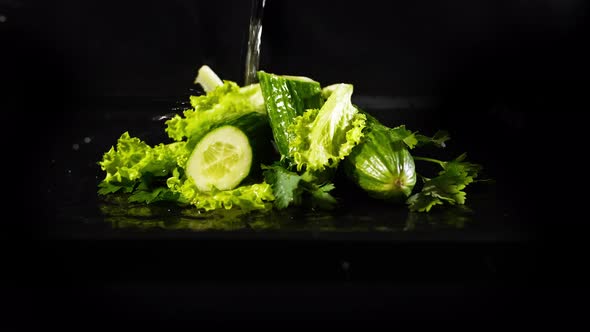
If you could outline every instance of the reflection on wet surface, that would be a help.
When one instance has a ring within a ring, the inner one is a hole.
[[[334,211],[320,211],[292,208],[282,210],[258,211],[247,212],[237,209],[208,211],[204,212],[192,207],[184,208],[169,204],[157,204],[149,205],[128,203],[123,196],[115,196],[101,202],[99,206],[105,222],[109,223],[113,229],[146,230],[232,231],[303,231],[374,232],[431,231],[441,229],[461,229],[471,222],[473,211],[465,206],[456,206],[447,208],[437,212],[427,214],[407,211],[403,206],[386,211],[382,210],[385,214],[365,214],[362,210],[357,213],[345,213]]]

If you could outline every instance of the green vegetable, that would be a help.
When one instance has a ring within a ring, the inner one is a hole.
[[[270,166],[263,166],[265,179],[265,182],[271,185],[275,197],[274,206],[278,209],[284,209],[290,206],[301,206],[305,202],[312,207],[318,207],[324,209],[333,209],[338,201],[329,193],[335,188],[334,184],[311,174],[307,172],[302,174],[290,170],[279,163],[275,163]]]
[[[197,76],[194,83],[201,85],[203,89],[206,93],[210,92],[214,90],[218,87],[223,85],[223,82],[211,68],[206,65],[204,65],[199,68]]]
[[[259,84],[243,87],[239,87],[236,83],[229,81],[225,81],[223,85],[218,87],[204,95],[198,96],[191,96],[191,104],[193,108],[184,111],[182,115],[177,115],[166,122],[167,128],[165,129],[169,137],[177,141],[188,139],[187,145],[187,149],[191,150],[202,137],[204,135],[212,129],[249,113],[257,113],[266,114],[266,111]]]
[[[226,81],[222,83],[211,69],[205,66],[200,69],[196,82],[202,85],[207,94],[190,97],[192,108],[166,122],[166,132],[175,142],[150,146],[139,138],[130,136],[128,132],[123,133],[115,145],[104,155],[100,165],[106,176],[100,183],[98,194],[103,195],[121,193],[126,195],[129,202],[153,203],[161,201],[172,201],[182,205],[192,205],[204,210],[238,207],[245,211],[269,208],[274,197],[270,185],[263,182],[259,163],[269,161],[272,137],[259,85],[240,87],[234,82]],[[221,162],[210,161],[222,156],[217,149],[237,147],[244,152],[232,161],[232,153],[226,154],[227,159]],[[229,167],[230,171],[223,173],[223,167]]]
[[[226,125],[215,129],[206,134],[199,142],[191,155],[187,164],[186,171],[201,192],[208,192],[213,189],[224,190],[234,189],[250,172],[252,161],[252,150],[249,143],[248,138],[239,128],[232,126]]]
[[[321,95],[321,88],[319,83],[306,77],[298,76],[282,76],[259,71],[257,75],[261,89],[277,149],[282,156],[290,156],[289,150],[290,142],[295,138],[293,133],[287,130],[293,123],[295,118],[303,113],[307,109],[320,107],[322,102]]]
[[[179,193],[178,203],[191,204],[196,207],[207,211],[224,208],[224,209],[239,208],[244,211],[259,210],[266,210],[271,208],[274,197],[272,189],[270,185],[263,181],[259,183],[241,185],[231,190],[220,190],[214,189],[208,192],[200,192],[191,177],[184,176],[180,171],[176,171],[173,176],[167,179],[167,186],[174,192]]]
[[[440,131],[431,137],[413,132],[407,129],[403,125],[393,128],[386,127],[369,114],[365,113],[368,120],[367,133],[362,143],[355,147],[349,157],[345,159],[345,172],[353,182],[374,198],[401,202],[405,200],[411,211],[422,212],[429,212],[433,206],[442,204],[459,205],[465,204],[465,187],[475,181],[482,166],[465,161],[465,153],[454,160],[447,162],[431,158],[411,155],[410,150],[430,145],[443,148],[449,139],[448,132]],[[416,180],[417,176],[415,160],[431,162],[438,164],[444,169],[436,176],[431,178],[421,175],[423,182],[420,190],[416,192]]]
[[[402,127],[391,129],[372,119],[369,123],[367,132],[362,143],[355,147],[349,157],[345,159],[344,166],[346,173],[351,180],[371,196],[376,198],[403,202],[411,193],[416,181],[416,176],[414,160],[408,150],[406,141],[414,145],[413,134]]]
[[[267,116],[259,113],[248,113],[211,130],[203,136],[193,149],[186,165],[187,174],[191,177],[200,191],[204,192],[211,191],[213,187],[222,190],[233,189],[247,177],[256,177],[260,175],[260,164],[271,162],[273,157],[272,150],[272,137]]]
[[[422,147],[431,146],[444,148],[450,136],[442,130],[431,137],[409,130],[402,124],[392,127],[384,126],[375,117],[352,104],[353,84],[339,83],[321,87],[320,83],[303,76],[279,75],[258,71],[259,83],[241,87],[234,82],[221,80],[208,66],[201,66],[195,82],[203,87],[204,94],[190,97],[191,107],[166,122],[164,129],[171,140],[152,146],[125,131],[98,163],[106,175],[98,186],[99,195],[117,197],[131,205],[136,213],[142,213],[141,204],[150,205],[148,212],[160,202],[174,203],[187,212],[191,206],[198,211],[233,210],[241,216],[253,210],[282,210],[289,207],[336,208],[339,200],[333,194],[338,170],[342,169],[355,186],[373,198],[390,202],[405,202],[411,212],[429,212],[436,205],[463,205],[466,201],[465,187],[477,180],[481,166],[466,161],[465,153],[452,161],[444,161],[416,154]],[[427,168],[421,168],[423,162],[435,163],[442,169],[436,174],[426,174]],[[196,230],[203,226],[194,220]]]
[[[432,145],[437,147],[442,148],[446,147],[446,141],[450,140],[449,134],[445,131],[440,131],[436,132],[434,136],[430,137],[424,135],[418,134],[416,135],[417,143],[418,147],[424,147],[422,146]]]
[[[466,186],[474,182],[478,175],[478,172],[482,169],[481,165],[476,164],[465,161],[466,154],[462,154],[454,160],[446,162],[430,158],[420,157],[415,157],[418,160],[433,162],[441,166],[442,170],[435,177],[431,178],[423,177],[423,187],[421,191],[409,197],[407,202],[411,211],[426,212],[430,211],[433,206],[445,203],[453,205],[461,205],[465,204],[466,194],[464,190]]]
[[[283,167],[277,164],[270,166],[263,166],[265,178],[265,181],[271,185],[273,189],[273,192],[276,198],[274,204],[279,209],[283,209],[291,205],[300,205],[301,201],[301,197],[303,189],[299,186],[302,176]]]
[[[151,147],[137,137],[131,137],[128,132],[124,132],[118,140],[116,146],[111,147],[110,150],[103,155],[103,159],[99,163],[101,169],[106,173],[105,177],[99,184],[99,194],[104,195],[117,192],[125,192],[130,193],[137,189],[144,191],[154,183],[171,175],[173,171],[177,166],[179,159],[183,159],[185,153],[184,142],[177,142],[169,144],[159,144],[154,147]],[[138,188],[140,182],[142,186]],[[157,199],[153,196],[152,200]]]
[[[353,86],[349,84],[338,84],[320,109],[308,109],[303,115],[296,118],[288,130],[294,139],[289,143],[289,152],[297,166],[297,170],[321,171],[327,168],[336,168],[341,160],[350,154],[352,150],[361,140],[365,126],[366,116],[358,111],[351,101]]]
[[[262,181],[261,164],[270,162],[276,155],[272,153],[272,135],[266,114],[251,112],[236,118],[228,120],[219,125],[215,125],[206,134],[193,135],[194,147],[186,164],[179,163],[179,170],[172,175],[175,175],[167,180],[167,187],[180,195],[178,200],[205,210],[238,207],[244,210],[265,209],[270,207],[269,202],[274,200],[271,187]],[[186,146],[193,145],[190,138]]]
[[[258,209],[267,209],[274,198],[270,185],[263,182],[247,184],[231,190],[211,190],[207,192],[201,192],[193,179],[185,174],[186,159],[184,146],[184,142],[178,142],[151,147],[138,138],[132,137],[126,132],[118,139],[117,148],[113,147],[103,156],[103,160],[99,163],[106,174],[105,178],[100,182],[98,194],[103,195],[109,195],[115,193],[123,193],[130,194],[127,201],[132,202],[154,203],[160,201],[173,201],[183,205],[190,204],[205,210],[238,207],[246,211]],[[252,123],[253,114],[247,119],[242,119],[243,123]]]

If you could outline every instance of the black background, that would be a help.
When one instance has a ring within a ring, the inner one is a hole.
[[[540,106],[553,95],[579,92],[569,90],[585,79],[587,52],[583,46],[587,7],[582,1],[453,1],[445,4],[424,0],[409,2],[387,2],[367,0],[361,5],[343,5],[328,1],[268,2],[265,10],[261,68],[273,72],[307,75],[325,84],[345,81],[355,84],[356,93],[363,95],[418,96],[440,96],[496,102],[490,99],[511,98]],[[174,97],[185,93],[201,64],[209,64],[222,78],[242,82],[250,7],[250,1],[203,2],[199,1],[155,1],[148,3],[140,1],[48,1],[2,0],[3,34],[8,36],[3,56],[8,56],[8,74],[17,88],[23,87],[70,101],[80,98],[103,96]]]
[[[567,139],[574,141],[572,130],[580,124],[572,120],[577,113],[587,110],[588,52],[585,48],[588,6],[582,1],[425,1],[365,1],[347,4],[336,1],[267,1],[263,27],[261,69],[275,73],[310,76],[325,85],[338,82],[354,83],[355,95],[400,98],[436,98],[439,108],[416,123],[427,128],[445,128],[454,133],[453,140],[489,169],[491,174],[507,179],[507,190],[547,238],[539,252],[542,275],[531,273],[525,283],[532,282],[544,291],[534,299],[555,297],[555,301],[570,301],[568,297],[585,291],[577,260],[584,247],[573,240],[583,220],[566,213],[576,208],[552,210],[553,205],[570,205],[565,185],[575,180],[574,166],[564,166],[565,151],[556,149]],[[84,117],[88,104],[137,103],[183,99],[194,87],[192,83],[199,65],[208,64],[223,78],[242,83],[250,8],[249,1],[46,1],[0,0],[0,28],[5,136],[22,144],[5,147],[20,160],[29,160],[28,146],[44,157],[44,145],[64,143],[78,129],[74,119]],[[194,313],[190,305],[219,319],[228,312],[244,319],[249,313],[274,312],[268,302],[274,301],[292,311],[341,319],[340,309],[352,316],[370,317],[402,308],[407,317],[420,317],[421,298],[434,305],[427,311],[448,318],[454,305],[465,311],[474,298],[447,296],[461,291],[437,286],[434,276],[427,286],[400,284],[377,287],[337,288],[329,277],[321,283],[286,286],[267,278],[261,283],[244,283],[228,287],[204,285],[176,285],[174,289],[140,284],[126,289],[126,300],[105,312],[119,314],[130,311],[137,315],[157,312],[155,301],[187,304],[186,310],[167,315],[177,318]],[[475,308],[457,319],[503,313],[496,306],[508,306],[510,315],[520,317],[520,305],[534,312],[556,312],[556,307],[542,308],[529,300],[531,289],[519,292],[516,287],[486,290]],[[27,283],[36,278],[26,278],[8,293],[20,301],[15,307],[26,311],[28,299],[48,307],[67,291],[49,288],[41,290]],[[86,288],[89,299],[106,301],[120,289]],[[370,311],[353,306],[343,309],[342,300],[374,304]],[[34,184],[34,176],[12,177],[13,184]],[[308,299],[317,298],[320,304],[312,305],[309,310],[297,311]],[[28,187],[12,204],[27,204]],[[6,175],[17,166],[11,163],[2,164]],[[38,174],[33,159],[26,173]],[[69,297],[88,305],[84,296]],[[145,305],[134,311],[128,307],[140,303]],[[567,305],[569,315],[577,312]],[[560,237],[568,233],[569,242]],[[251,312],[238,310],[250,306]],[[325,307],[335,306],[334,313]],[[33,220],[34,210],[27,213]]]

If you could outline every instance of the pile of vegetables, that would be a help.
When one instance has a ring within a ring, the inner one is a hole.
[[[99,164],[106,176],[99,184],[99,195],[123,194],[128,202],[151,204],[168,200],[183,206],[193,206],[200,210],[235,209],[242,211],[282,209],[292,206],[306,206],[328,209],[338,206],[338,198],[333,196],[336,174],[345,174],[345,179],[374,199],[407,206],[411,211],[428,212],[436,205],[464,205],[466,198],[465,188],[476,180],[482,166],[466,161],[465,153],[447,162],[416,154],[423,146],[444,147],[449,135],[441,131],[430,137],[408,129],[403,125],[388,127],[373,116],[352,103],[353,84],[341,83],[324,86],[309,77],[281,75],[258,71],[258,83],[241,86],[232,81],[222,80],[207,66],[201,66],[195,82],[203,88],[204,94],[190,97],[191,107],[165,122],[165,130],[171,141],[152,146],[125,131],[113,147],[105,153]],[[433,163],[440,169],[433,174],[425,174],[415,166],[417,160]]]

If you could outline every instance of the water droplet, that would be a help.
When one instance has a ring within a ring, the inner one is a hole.
[[[173,113],[167,113],[167,114],[156,116],[155,116],[151,119],[154,121],[162,121],[171,119],[177,114]]]
[[[72,170],[68,169],[67,172],[69,174],[73,173],[72,172]]]
[[[72,145],[73,150],[77,150],[75,151],[79,150],[80,147],[79,144],[76,143]]]
[[[341,266],[344,271],[348,271],[350,268],[350,263],[346,261],[343,261],[341,264]]]
[[[90,143],[91,142],[91,138],[90,137],[86,137],[83,139],[84,143]]]
[[[4,15],[0,15],[0,23],[5,23],[7,21],[7,17]]]

